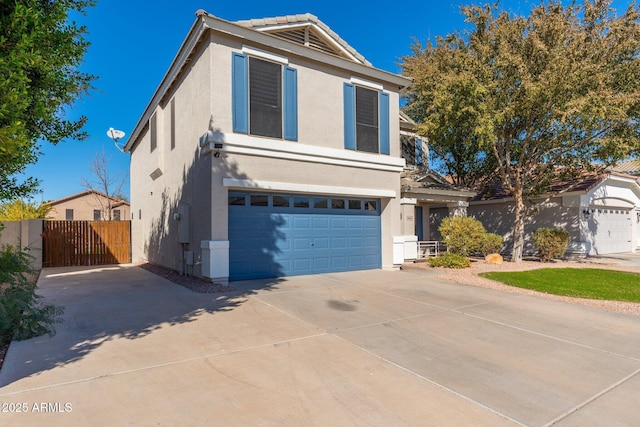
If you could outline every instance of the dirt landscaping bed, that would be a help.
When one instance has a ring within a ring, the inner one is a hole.
[[[591,268],[608,269],[640,273],[640,268],[622,266],[617,264],[604,262],[597,260],[557,261],[549,263],[543,263],[536,260],[528,259],[518,263],[505,262],[501,264],[489,264],[482,259],[472,259],[472,268],[462,269],[434,268],[438,272],[437,279],[475,286],[501,290],[509,292],[534,296],[577,304],[610,311],[640,316],[640,304],[627,302],[585,299],[549,294],[510,286],[478,276],[482,273],[497,271],[523,271],[544,268]],[[403,268],[432,269],[426,262],[403,264]]]
[[[178,272],[165,267],[149,263],[142,263],[137,266],[166,279],[174,283],[184,287],[194,292],[201,293],[215,293],[232,292],[236,290],[233,287],[211,282],[195,276],[182,275]]]

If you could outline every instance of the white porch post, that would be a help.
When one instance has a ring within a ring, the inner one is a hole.
[[[229,281],[229,240],[205,240],[201,241],[202,259],[202,276],[208,278],[215,282],[227,285]]]

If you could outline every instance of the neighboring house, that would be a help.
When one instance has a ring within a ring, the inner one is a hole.
[[[399,91],[411,83],[408,78],[377,69],[316,17],[309,14],[234,22],[225,21],[201,10],[174,60],[132,132],[125,150],[131,153],[131,189],[134,261],[142,259],[217,281],[353,270],[398,267],[404,260],[404,234],[415,234],[414,220],[402,221],[401,176],[405,166],[400,138],[403,119],[399,110]],[[423,143],[405,142],[408,151],[421,154]]]
[[[612,172],[599,174],[587,173],[576,179],[556,179],[551,183],[548,193],[533,201],[541,202],[536,213],[527,219],[525,225],[525,254],[535,254],[535,249],[530,238],[536,229],[544,227],[563,228],[570,232],[569,254],[589,256],[636,251],[640,244],[640,186],[635,176]],[[473,198],[468,209],[468,214],[480,220],[488,231],[504,236],[507,252],[512,248],[512,232],[515,215],[513,199],[498,186],[494,186],[483,191]]]
[[[53,208],[47,219],[60,220],[89,220],[100,221],[109,219],[109,207],[111,211],[111,220],[126,220],[130,219],[130,206],[127,201],[108,196],[100,192],[91,190],[87,190],[70,196],[49,202],[49,205]]]

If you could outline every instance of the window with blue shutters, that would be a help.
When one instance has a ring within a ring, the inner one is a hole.
[[[297,73],[296,69],[278,63],[248,56],[234,52],[232,64],[232,100],[233,126],[234,132],[281,139],[297,140],[298,136],[297,111]]]
[[[389,116],[389,95],[383,92],[360,86],[344,83],[344,124],[345,136],[344,145],[346,149],[383,154],[389,154],[390,139]]]

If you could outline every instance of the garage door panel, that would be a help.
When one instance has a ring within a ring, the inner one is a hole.
[[[350,268],[356,269],[361,268],[365,266],[364,257],[360,255],[354,255],[348,257],[348,264]]]
[[[329,218],[325,217],[321,217],[315,216],[313,218],[313,228],[316,230],[321,231],[319,230],[329,231],[330,229],[330,223]]]
[[[342,217],[330,217],[331,227],[333,229],[347,229],[347,222],[346,218]]]
[[[301,229],[306,230],[310,228],[310,222],[311,218],[300,216],[294,216],[293,219],[293,229],[296,230]]]
[[[311,246],[311,239],[307,238],[294,238],[293,241],[293,250],[309,250]]]
[[[331,238],[331,247],[334,249],[345,249],[346,247],[346,238],[344,237],[335,237]]]
[[[348,240],[348,247],[351,249],[363,249],[365,245],[364,244],[364,238],[362,237],[350,237]]]
[[[330,238],[326,237],[317,237],[313,239],[314,250],[330,249]]]
[[[327,256],[328,257],[314,257],[313,261],[314,265],[314,270],[323,272],[325,271],[329,271],[329,270],[331,266],[331,258]]]
[[[381,268],[380,216],[378,212],[347,209],[331,209],[330,205],[325,209],[315,209],[272,207],[268,206],[252,207],[247,204],[242,206],[229,206],[230,275],[231,280],[239,280],[255,278],[354,270],[358,269]]]

